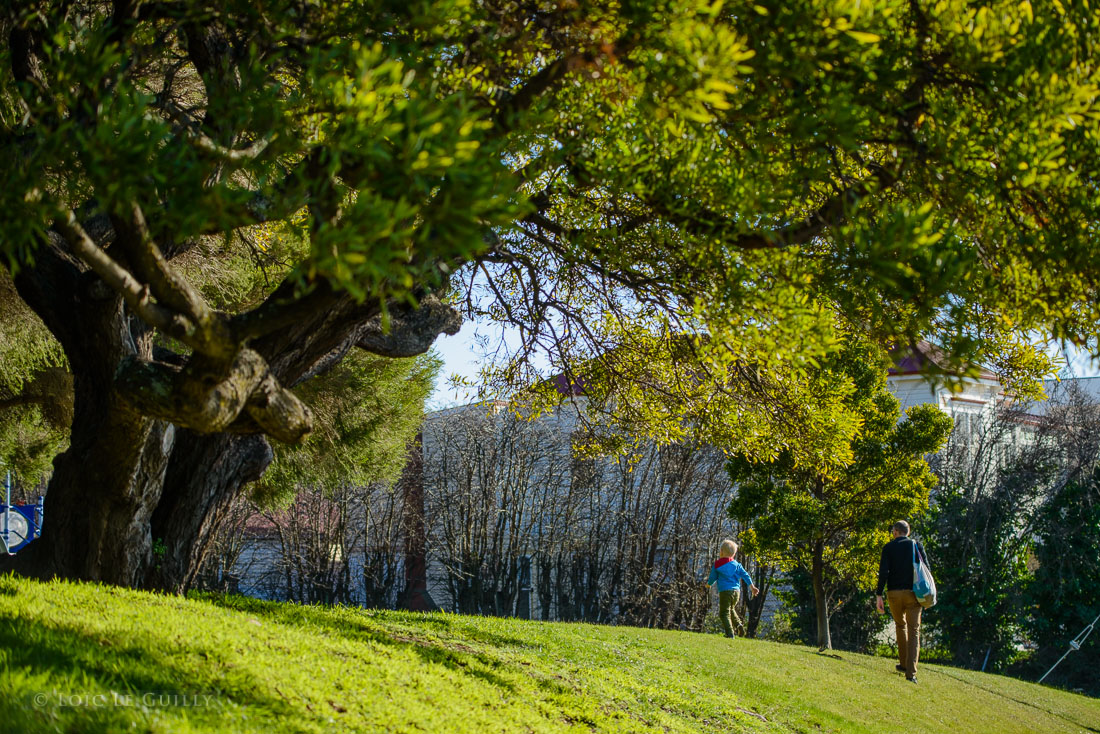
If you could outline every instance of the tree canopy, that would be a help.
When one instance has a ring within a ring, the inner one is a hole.
[[[74,377],[74,433],[50,489],[77,483],[79,466],[99,462],[123,477],[166,477],[137,492],[112,475],[96,478],[103,494],[131,497],[135,534],[194,490],[172,489],[184,455],[217,467],[218,498],[265,466],[265,436],[297,442],[313,427],[309,407],[290,389],[357,347],[391,358],[424,352],[438,334],[458,329],[459,310],[514,326],[520,345],[497,373],[503,382],[528,384],[542,358],[584,384],[595,421],[659,442],[678,439],[685,424],[712,426],[715,438],[772,459],[783,449],[803,462],[842,465],[855,427],[843,424],[843,391],[818,390],[812,371],[851,331],[885,343],[938,342],[958,370],[985,362],[1015,380],[1048,368],[1027,341],[1040,333],[1096,348],[1098,108],[1095,50],[1100,22],[1084,4],[800,0],[735,4],[697,0],[602,2],[388,1],[36,1],[5,10],[0,48],[0,250],[21,296],[59,341]],[[123,521],[106,503],[81,538]]]

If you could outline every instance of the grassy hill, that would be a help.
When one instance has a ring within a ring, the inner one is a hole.
[[[239,598],[181,599],[93,585],[30,582],[0,576],[0,719],[8,732],[325,732],[891,732],[1100,732],[1100,701],[1011,679],[931,665],[921,666],[919,686],[908,685],[889,660],[846,653],[822,655],[809,648],[688,633],[435,614],[429,615],[273,604]]]

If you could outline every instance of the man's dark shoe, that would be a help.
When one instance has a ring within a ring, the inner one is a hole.
[[[898,664],[895,667],[897,671],[902,672],[906,672],[906,667],[902,665]]]

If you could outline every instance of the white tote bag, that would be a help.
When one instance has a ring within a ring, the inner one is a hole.
[[[914,578],[913,591],[922,607],[927,608],[935,606],[937,598],[937,592],[935,583],[928,565],[917,552],[917,544],[913,540],[913,554]]]

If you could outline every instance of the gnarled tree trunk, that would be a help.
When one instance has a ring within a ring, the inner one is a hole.
[[[32,307],[62,344],[73,373],[74,405],[70,448],[58,457],[45,503],[41,538],[5,564],[21,573],[41,577],[63,576],[133,586],[141,581],[151,548],[149,519],[159,500],[165,472],[176,439],[172,425],[143,416],[121,398],[113,383],[118,365],[127,358],[151,359],[152,345],[147,330],[127,318],[121,298],[64,253],[55,241],[39,250],[36,268],[22,271],[15,281],[21,296]]]
[[[22,271],[15,281],[20,294],[62,344],[74,376],[74,412],[69,449],[55,459],[55,468],[46,496],[41,537],[16,556],[0,559],[0,569],[42,578],[62,577],[183,592],[193,583],[221,515],[246,484],[260,477],[273,457],[262,426],[245,415],[229,429],[243,433],[201,433],[141,414],[136,396],[123,385],[129,364],[155,362],[150,329],[129,313],[123,299],[65,250],[59,237],[40,248],[35,268]],[[357,304],[348,296],[334,295],[325,308],[314,308],[293,324],[248,345],[269,367],[271,376],[281,384],[292,385],[335,365],[350,348],[361,348],[395,358],[425,352],[439,333],[456,333],[461,320],[455,312],[429,294],[417,308],[395,303],[391,308],[390,331],[383,333],[377,304]],[[187,363],[189,358],[170,354],[158,364]]]

